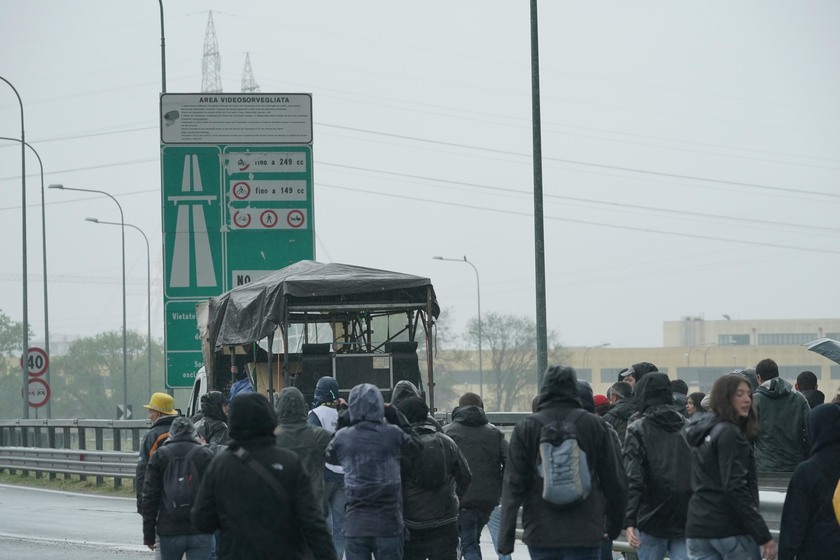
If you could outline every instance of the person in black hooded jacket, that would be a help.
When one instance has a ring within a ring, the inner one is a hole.
[[[637,401],[641,417],[628,426],[623,452],[624,465],[628,479],[628,504],[624,523],[629,543],[639,550],[639,557],[648,560],[662,560],[666,554],[673,560],[687,560],[685,530],[688,502],[691,494],[689,473],[691,469],[691,452],[683,432],[685,418],[674,409],[670,380],[666,374],[655,372],[643,376],[636,389]]]
[[[201,479],[213,457],[213,452],[200,444],[192,422],[186,417],[176,416],[170,425],[168,438],[152,456],[147,466],[142,492],[141,511],[143,523],[144,544],[151,549],[155,548],[156,535],[160,535],[160,552],[163,558],[179,557],[183,554],[208,557],[210,553],[212,535],[197,529],[188,517],[178,520],[165,505],[164,485],[166,468],[177,458],[188,455]]]
[[[686,426],[686,436],[692,451],[691,483],[692,493],[689,503],[686,527],[687,545],[690,557],[730,560],[752,560],[759,557],[757,548],[761,548],[761,559],[776,560],[776,547],[768,528],[758,510],[759,502],[757,474],[753,449],[749,441],[758,431],[758,422],[752,404],[750,383],[739,375],[724,375],[716,380],[710,393],[710,412]]]
[[[458,524],[463,558],[467,560],[481,559],[480,536],[493,511],[498,504],[501,493],[503,472],[508,450],[508,445],[502,432],[496,427],[489,423],[484,411],[482,398],[474,393],[466,393],[459,399],[459,406],[452,411],[452,422],[444,426],[444,433],[453,439],[465,457],[472,473],[472,480],[465,494],[461,500]]]
[[[219,560],[272,560],[278,558],[301,560],[313,556],[318,560],[336,558],[331,536],[328,532],[320,502],[315,499],[309,477],[295,452],[276,446],[274,432],[277,422],[274,410],[266,397],[258,393],[246,392],[238,395],[231,401],[229,417],[230,445],[215,456],[202,480],[192,513],[192,521],[199,530],[210,532],[221,529]],[[269,476],[277,484],[267,482]]]
[[[822,404],[813,408],[806,418],[806,426],[812,446],[812,457],[798,465],[789,483],[782,512],[779,545],[779,560],[821,560],[840,550],[840,526],[836,517],[832,501],[840,476],[840,407],[836,404]]]
[[[577,420],[576,425],[580,448],[585,452],[592,476],[592,490],[582,503],[574,507],[558,510],[542,499],[542,479],[536,475],[542,424],[538,418],[561,421],[574,410],[582,408],[575,370],[565,366],[550,366],[543,377],[536,413],[528,416],[518,423],[511,436],[508,457],[504,477],[498,551],[507,554],[513,552],[519,506],[523,505],[522,522],[524,533],[523,540],[528,546],[532,558],[547,558],[576,548],[581,555],[588,549],[597,559],[606,532],[610,539],[616,538],[621,531],[627,497],[627,488],[619,451],[603,419],[585,411]]]

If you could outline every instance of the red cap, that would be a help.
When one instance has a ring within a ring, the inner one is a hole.
[[[594,401],[595,407],[598,407],[606,404],[610,404],[606,396],[598,394],[594,396]]]

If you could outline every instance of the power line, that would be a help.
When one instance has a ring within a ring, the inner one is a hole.
[[[635,231],[689,238],[767,247],[800,251],[806,251],[833,254],[840,254],[839,250],[824,249],[813,247],[799,247],[766,242],[741,240],[735,239],[652,229],[624,225],[546,216],[545,218],[549,220],[615,229]],[[341,190],[408,200],[433,204],[445,205],[449,207],[457,207],[527,217],[531,217],[532,213],[497,209],[447,201],[437,201],[419,197],[380,192],[323,183],[319,183],[319,186]]]

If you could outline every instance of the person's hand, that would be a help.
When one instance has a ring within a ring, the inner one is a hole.
[[[233,364],[230,368],[230,372],[233,374],[234,374],[238,373],[238,367],[234,365]]]
[[[154,551],[155,549],[155,539],[151,539],[151,540],[144,539],[144,545],[148,547],[150,550]]]
[[[760,546],[761,558],[765,560],[776,560],[777,554],[777,550],[776,543],[771,539],[766,543]]]
[[[640,545],[640,541],[637,533],[635,527],[630,526],[625,529],[626,535],[628,539],[628,542],[633,548],[638,549]]]

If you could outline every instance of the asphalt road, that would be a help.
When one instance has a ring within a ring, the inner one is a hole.
[[[72,493],[7,485],[0,485],[0,560],[63,560],[67,559],[108,560],[115,558],[153,558],[154,554],[142,545],[141,518],[136,512],[134,499]]]
[[[0,560],[112,560],[116,558],[154,558],[154,554],[142,545],[141,517],[136,513],[135,499],[73,493],[0,484]],[[485,529],[482,540],[482,552],[485,559],[496,560],[488,533]],[[524,560],[529,557],[525,545],[518,543],[512,560]]]

